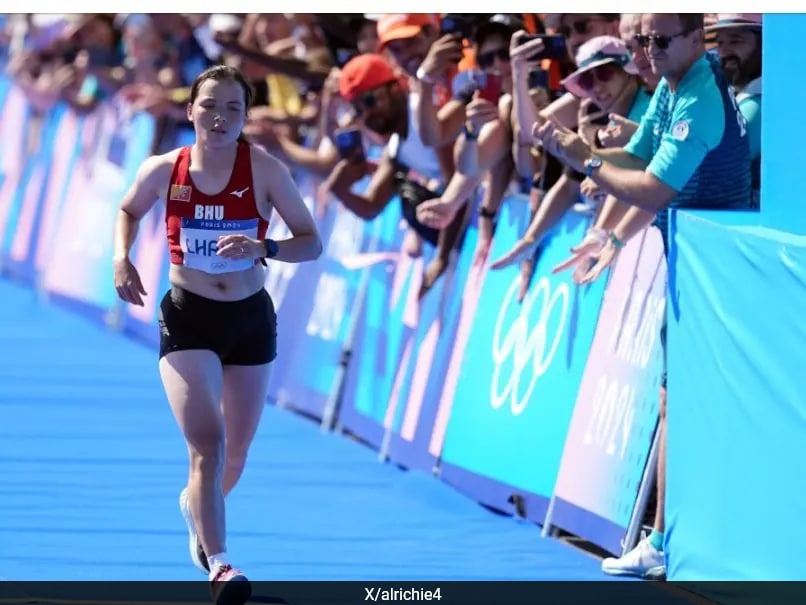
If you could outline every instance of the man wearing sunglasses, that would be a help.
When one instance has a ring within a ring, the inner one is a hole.
[[[536,137],[547,149],[592,179],[600,189],[632,207],[610,233],[590,273],[598,275],[614,260],[626,241],[654,222],[661,230],[665,246],[668,250],[667,208],[747,209],[751,202],[750,151],[745,120],[739,109],[731,86],[717,58],[705,51],[703,14],[644,14],[638,42],[647,50],[653,70],[662,77],[637,131],[624,149],[592,150],[575,134],[546,122],[535,126]],[[666,443],[666,385],[664,376],[660,397],[659,450],[657,473],[657,508],[653,533],[623,557],[604,559],[602,566],[604,572],[613,575],[636,575],[648,578],[664,577],[665,573],[664,535]],[[665,321],[660,336],[665,351]]]
[[[351,59],[342,70],[339,82],[340,96],[353,105],[358,120],[370,130],[389,140],[369,184],[363,194],[354,193],[351,186],[371,172],[371,166],[360,152],[344,158],[336,165],[325,185],[350,211],[367,220],[372,220],[383,211],[397,193],[400,197],[402,213],[408,224],[420,238],[439,249],[437,257],[447,262],[451,248],[443,253],[440,231],[426,226],[416,219],[416,206],[423,201],[440,196],[450,175],[446,176],[436,150],[425,145],[413,119],[408,92],[399,76],[382,56],[375,54],[364,54]]]

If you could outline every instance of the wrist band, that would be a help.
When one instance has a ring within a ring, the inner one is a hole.
[[[434,80],[428,76],[422,67],[419,67],[415,75],[416,79],[432,86],[436,84]]]
[[[602,245],[606,245],[608,238],[608,233],[604,230],[599,228],[591,227],[588,231],[588,235],[593,237]]]
[[[479,210],[479,215],[482,217],[490,219],[495,219],[496,215],[496,212],[488,209],[482,206]]]
[[[618,249],[622,249],[626,244],[618,238],[612,230],[611,230],[608,235],[610,242]]]

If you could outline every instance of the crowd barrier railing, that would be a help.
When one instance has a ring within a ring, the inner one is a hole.
[[[380,458],[430,473],[484,504],[543,525],[545,535],[564,529],[616,554],[634,545],[652,476],[661,352],[657,336],[663,308],[666,269],[659,233],[653,227],[627,245],[608,276],[585,288],[574,285],[569,272],[555,275],[551,271],[583,237],[590,219],[573,213],[565,218],[540,249],[532,284],[522,304],[516,298],[520,277],[518,266],[496,271],[474,262],[477,234],[472,217],[463,244],[437,285],[419,299],[422,272],[434,252],[427,249],[421,258],[410,258],[403,250],[405,227],[399,202],[392,202],[374,221],[361,221],[335,201],[322,208],[314,204],[317,183],[308,175],[298,174],[298,182],[321,230],[325,248],[320,260],[302,265],[269,264],[266,284],[278,311],[279,356],[273,369],[270,400],[317,419],[324,429],[350,432],[378,450]],[[39,115],[11,81],[0,77],[0,261],[6,273],[27,280],[42,292],[93,314],[110,327],[156,344],[159,299],[169,286],[163,207],[158,204],[142,223],[133,257],[148,295],[144,307],[125,306],[116,298],[111,268],[113,224],[120,200],[151,148],[156,129],[153,119],[111,99],[83,117],[62,105]],[[495,258],[510,248],[529,223],[529,204],[525,196],[511,195],[504,199],[489,257]],[[278,218],[270,227],[271,237],[283,237],[287,229]],[[175,146],[192,142],[192,133],[178,133]]]

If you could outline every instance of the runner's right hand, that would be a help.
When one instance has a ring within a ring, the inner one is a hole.
[[[137,270],[129,258],[114,261],[114,282],[119,298],[125,302],[139,306],[144,306],[143,298],[147,293],[144,288]]]

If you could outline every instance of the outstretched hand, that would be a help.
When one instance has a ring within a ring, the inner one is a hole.
[[[604,246],[606,242],[606,237],[603,232],[596,230],[590,230],[580,244],[571,248],[571,256],[565,261],[559,264],[553,268],[552,273],[556,274],[567,270],[574,266],[573,278],[575,282],[580,283],[590,269],[593,261]]]
[[[619,250],[612,242],[608,242],[599,252],[590,254],[590,259],[595,263],[585,274],[578,278],[575,276],[575,282],[581,285],[591,283],[599,278],[605,270],[613,264],[618,256]]]
[[[509,251],[495,261],[491,263],[490,268],[493,270],[498,270],[528,259],[535,253],[537,243],[526,239],[520,239]]]
[[[431,228],[440,230],[445,228],[451,224],[455,217],[461,205],[446,202],[439,198],[434,198],[425,201],[418,205],[416,211],[417,219],[423,224]]]

